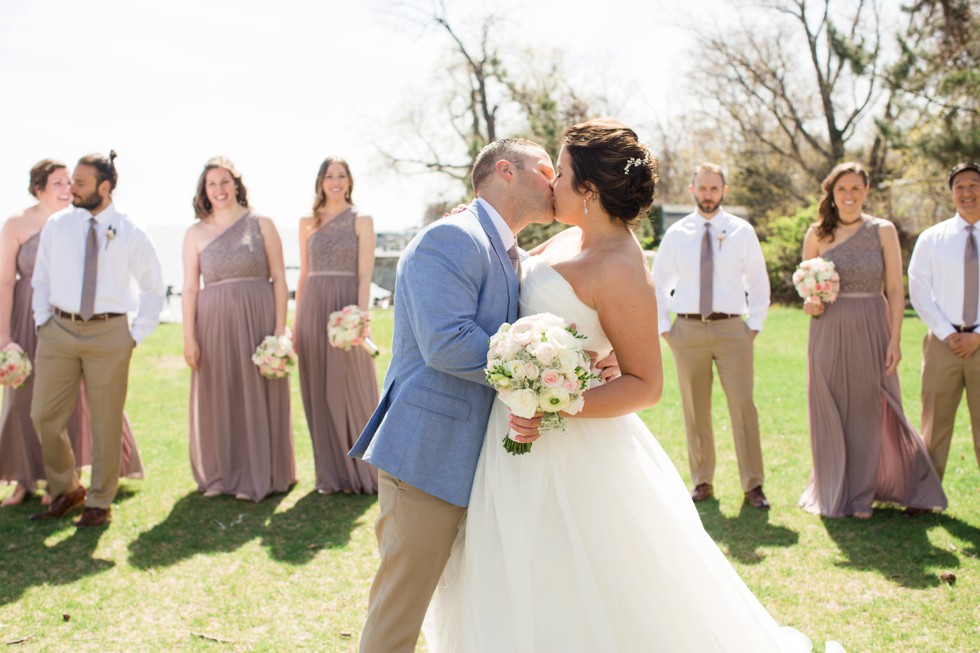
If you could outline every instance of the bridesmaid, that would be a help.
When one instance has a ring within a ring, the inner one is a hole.
[[[842,281],[837,301],[827,305],[814,298],[804,302],[805,313],[818,318],[810,322],[808,357],[808,407],[814,470],[799,503],[805,510],[829,517],[871,518],[873,501],[891,502],[905,506],[912,511],[947,507],[947,500],[923,442],[903,413],[897,369],[901,357],[900,340],[904,306],[901,251],[896,229],[890,222],[861,213],[870,186],[867,172],[857,163],[850,162],[837,165],[822,183],[824,194],[819,206],[819,220],[806,232],[803,259],[821,257],[834,263]]]
[[[364,350],[357,348],[349,352],[330,346],[326,327],[329,315],[347,305],[356,304],[363,310],[368,311],[374,257],[375,237],[372,218],[360,212],[352,204],[353,181],[347,161],[337,158],[326,158],[320,167],[316,180],[312,215],[301,219],[299,224],[300,272],[296,295],[295,325],[301,393],[312,440],[316,472],[316,489],[323,494],[340,491],[345,493],[376,494],[378,486],[377,469],[370,465],[346,456],[378,403],[378,389],[374,361]]]
[[[185,360],[192,369],[189,424],[190,460],[195,481],[206,498],[228,493],[242,500],[260,501],[270,493],[286,491],[296,482],[288,379],[265,379],[250,358],[265,336],[284,334],[287,308],[287,290],[281,242],[272,220],[252,214],[247,201],[247,190],[232,162],[222,156],[209,159],[200,176],[193,204],[198,222],[187,230],[183,250],[184,281],[182,298]]]
[[[38,200],[36,204],[8,219],[0,232],[0,348],[12,342],[20,345],[33,362],[37,341],[32,306],[31,280],[40,232],[49,216],[71,205],[71,179],[64,163],[46,159],[34,165],[30,172],[29,192]],[[19,504],[36,491],[37,481],[44,479],[42,450],[30,416],[34,377],[33,373],[20,388],[5,388],[0,416],[0,481],[16,482],[15,491],[0,504],[5,507]],[[77,464],[81,467],[91,463],[91,436],[85,392],[81,388],[75,409],[67,428]],[[143,471],[128,419],[124,415],[123,434],[123,450],[121,475],[131,478],[143,478]]]

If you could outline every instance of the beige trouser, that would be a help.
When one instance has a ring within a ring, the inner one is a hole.
[[[380,512],[376,525],[381,561],[370,591],[368,613],[360,643],[360,653],[410,653],[415,650],[428,605],[440,579],[466,510],[430,495],[398,479],[386,472],[379,471],[379,500]]]
[[[715,447],[711,417],[712,361],[716,367],[727,399],[742,488],[747,491],[763,484],[764,476],[757,409],[753,399],[753,335],[743,319],[734,318],[705,323],[695,319],[677,318],[668,334],[667,340],[674,357],[683,408],[688,446],[689,463],[693,485],[712,483],[715,469]]]
[[[923,361],[921,385],[922,413],[922,434],[935,469],[942,480],[948,457],[956,414],[965,387],[970,417],[976,457],[980,467],[980,353],[975,351],[969,358],[964,359],[956,356],[947,344],[939,339],[931,331],[926,334],[923,344]]]
[[[55,497],[74,490],[80,485],[73,451],[65,429],[75,406],[81,380],[84,376],[92,430],[92,475],[86,501],[86,506],[108,509],[116,494],[120,470],[123,412],[127,390],[129,365],[134,345],[125,316],[82,323],[55,316],[39,328],[31,417],[41,442],[46,477],[51,495]]]

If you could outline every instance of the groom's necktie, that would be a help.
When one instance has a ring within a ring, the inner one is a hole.
[[[704,235],[702,240],[700,262],[700,291],[699,310],[703,319],[712,314],[713,280],[713,253],[710,235],[711,226],[710,222],[706,222]]]
[[[520,281],[521,262],[516,241],[507,252],[512,265],[515,271],[518,281]]]
[[[967,237],[964,258],[964,284],[963,325],[968,326],[973,326],[977,324],[978,304],[978,295],[980,295],[980,262],[978,262],[978,253],[976,241],[974,237],[974,225],[967,225],[966,230]]]
[[[98,253],[98,243],[96,229],[96,221],[94,217],[89,219],[90,225],[86,242],[84,268],[79,315],[87,322],[94,314],[97,275]]]

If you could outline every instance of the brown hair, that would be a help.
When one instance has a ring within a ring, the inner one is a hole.
[[[45,189],[49,178],[51,174],[60,169],[68,169],[65,163],[51,159],[43,159],[35,164],[30,171],[30,180],[28,189],[31,195],[36,198],[38,193]]]
[[[541,148],[539,144],[527,139],[513,138],[508,138],[495,141],[487,145],[480,151],[475,159],[471,172],[471,177],[474,190],[478,190],[492,175],[497,162],[503,160],[509,161],[518,169],[524,169],[526,159],[532,148]]]
[[[843,162],[834,167],[821,184],[823,195],[818,206],[818,221],[816,225],[818,237],[832,243],[834,239],[834,233],[840,221],[839,213],[833,195],[833,189],[836,183],[843,175],[853,173],[858,174],[863,178],[865,187],[869,185],[869,175],[862,165],[856,162]]]
[[[691,182],[691,186],[693,186],[698,175],[704,172],[716,174],[721,178],[722,186],[726,185],[725,177],[723,169],[720,165],[708,162],[699,164],[692,175]]]
[[[201,173],[197,185],[197,189],[193,201],[193,205],[196,219],[203,219],[212,212],[213,207],[207,196],[205,187],[207,174],[210,170],[219,168],[228,171],[236,184],[236,201],[242,206],[248,208],[247,189],[243,183],[241,175],[229,159],[218,155],[208,160]]]
[[[590,190],[597,193],[600,204],[609,215],[632,227],[639,221],[639,216],[652,205],[656,188],[658,163],[633,130],[618,122],[610,119],[596,119],[580,123],[567,129],[563,135],[562,142],[570,158],[573,175],[573,187],[579,192]]]
[[[96,189],[104,181],[110,181],[110,194],[115,189],[118,179],[118,174],[113,162],[117,156],[115,150],[111,150],[108,158],[98,153],[94,153],[83,157],[78,161],[78,165],[85,165],[94,168],[96,172]]]
[[[349,165],[346,160],[338,157],[328,156],[322,163],[318,171],[315,184],[315,198],[312,209],[313,213],[313,223],[310,227],[315,230],[321,225],[321,217],[316,212],[326,204],[326,196],[322,188],[324,179],[331,164],[337,163],[343,166],[348,177],[349,182],[349,186],[345,195],[345,200],[352,205],[352,193],[354,185],[354,180]]]

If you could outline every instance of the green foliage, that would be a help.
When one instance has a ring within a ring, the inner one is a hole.
[[[793,304],[799,302],[799,297],[793,285],[791,277],[802,258],[803,243],[807,230],[817,219],[817,204],[813,204],[798,211],[793,215],[780,217],[772,220],[759,230],[761,245],[766,262],[771,288],[773,302]]]

